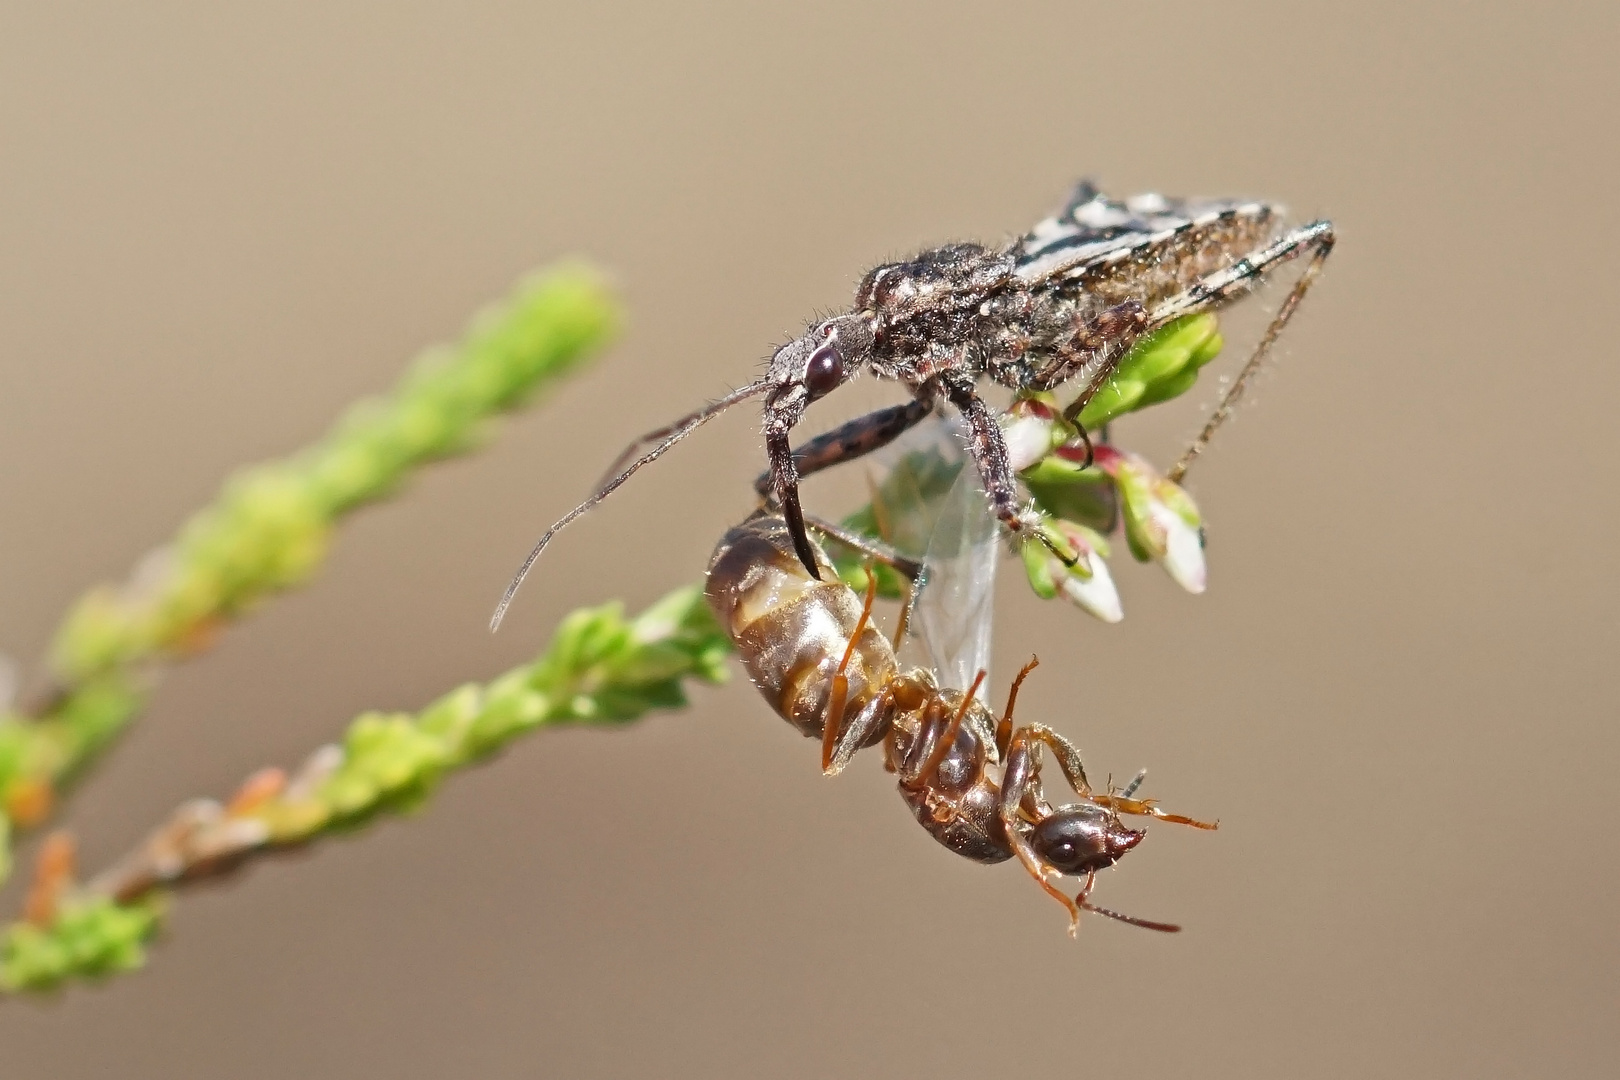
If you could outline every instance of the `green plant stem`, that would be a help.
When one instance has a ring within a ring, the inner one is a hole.
[[[523,281],[503,303],[478,315],[460,344],[429,350],[390,394],[355,405],[318,443],[290,457],[244,470],[229,480],[214,503],[189,519],[172,542],[146,558],[125,584],[94,588],[73,607],[56,635],[50,658],[50,690],[30,710],[0,714],[0,841],[47,819],[64,786],[139,713],[161,667],[205,649],[222,627],[268,597],[310,579],[324,561],[333,527],[345,514],[394,492],[415,467],[476,447],[491,417],[516,407],[578,368],[612,336],[620,320],[618,305],[599,275],[583,265],[564,265]],[[0,845],[0,881],[10,852]]]
[[[165,895],[173,886],[214,878],[259,855],[361,827],[382,814],[419,810],[446,774],[494,754],[526,731],[564,723],[613,724],[632,720],[652,710],[685,707],[685,681],[722,682],[731,646],[696,587],[674,591],[634,619],[626,619],[618,603],[577,611],[563,620],[542,656],[485,684],[469,684],[452,691],[415,714],[367,713],[352,721],[342,741],[317,750],[292,777],[273,769],[257,774],[226,804],[201,799],[182,806],[132,853],[83,887],[66,882],[48,910],[0,930],[0,991],[47,991],[73,979],[103,976],[141,966],[147,943],[160,927]]]

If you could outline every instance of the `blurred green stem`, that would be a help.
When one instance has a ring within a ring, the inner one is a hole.
[[[223,626],[269,596],[310,579],[324,560],[333,526],[350,511],[392,493],[414,468],[475,447],[490,417],[523,404],[536,393],[576,370],[615,332],[621,314],[599,274],[582,265],[565,265],[523,281],[505,302],[476,316],[462,343],[429,350],[390,394],[353,406],[320,442],[290,457],[242,471],[229,480],[214,503],[189,519],[171,543],[147,556],[123,585],[94,588],[75,605],[56,634],[50,660],[50,690],[26,713],[0,713],[0,881],[10,860],[6,839],[47,819],[64,785],[137,716],[161,667],[207,648]]]
[[[125,859],[83,887],[73,881],[70,846],[47,842],[26,917],[0,931],[0,992],[49,990],[71,979],[102,976],[140,967],[148,941],[160,927],[166,888],[219,876],[257,855],[363,826],[379,814],[419,809],[447,773],[488,757],[528,730],[563,723],[615,724],[655,710],[685,707],[684,680],[724,681],[730,644],[709,610],[698,586],[674,591],[634,619],[626,620],[618,603],[575,612],[563,620],[542,656],[483,685],[469,684],[452,691],[416,714],[367,713],[352,721],[342,742],[318,749],[293,776],[272,769],[254,775],[227,804],[201,799],[183,805]]]

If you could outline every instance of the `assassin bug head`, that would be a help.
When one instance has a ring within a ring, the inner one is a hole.
[[[820,579],[806,535],[797,493],[797,476],[788,442],[788,431],[798,422],[808,404],[837,388],[869,360],[874,338],[871,321],[866,315],[848,314],[821,321],[798,339],[777,350],[763,376],[672,423],[640,437],[619,455],[590,497],[559,520],[537,542],[511,582],[491,618],[491,629],[497,628],[526,575],[552,538],[563,528],[601,502],[643,466],[651,463],[700,427],[742,400],[766,394],[764,424],[776,485],[786,516],[795,528],[796,550],[813,575]]]
[[[873,328],[870,318],[863,314],[847,314],[821,321],[813,326],[802,336],[778,349],[770,362],[765,381],[776,388],[771,401],[798,401],[801,407],[824,396],[855,375],[869,359],[873,343]]]
[[[777,350],[762,381],[771,388],[764,407],[764,431],[770,463],[771,484],[794,539],[796,553],[811,576],[820,579],[817,562],[807,536],[798,491],[798,475],[788,434],[799,421],[808,405],[826,395],[854,376],[870,360],[874,339],[872,318],[862,313],[851,313],[825,320],[812,326],[807,333]]]

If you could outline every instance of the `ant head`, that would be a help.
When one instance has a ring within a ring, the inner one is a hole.
[[[1114,812],[1094,804],[1084,803],[1060,808],[1036,824],[1031,832],[1030,841],[1041,860],[1052,868],[1066,875],[1079,876],[1110,866],[1142,840],[1146,832],[1125,827]]]
[[[857,374],[870,357],[874,331],[869,317],[859,314],[845,314],[816,323],[803,336],[779,348],[771,360],[765,381],[775,387],[770,402],[802,407],[826,395]]]

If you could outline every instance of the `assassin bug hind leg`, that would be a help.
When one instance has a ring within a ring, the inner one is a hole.
[[[1153,313],[1152,324],[1158,327],[1184,315],[1209,310],[1252,289],[1270,270],[1309,251],[1309,260],[1245,362],[1200,431],[1166,475],[1169,480],[1179,484],[1196,458],[1200,455],[1239,402],[1331,254],[1336,240],[1331,222],[1318,221],[1288,233],[1272,245],[1222,271],[1210,275],[1184,293],[1165,302]]]

